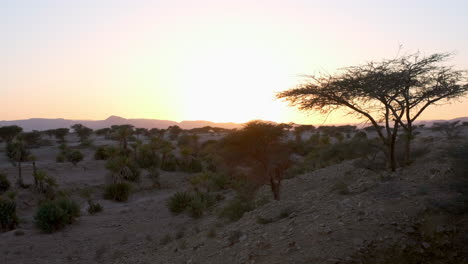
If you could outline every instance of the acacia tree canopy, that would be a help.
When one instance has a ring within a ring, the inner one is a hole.
[[[234,163],[236,165],[241,165],[250,167],[254,173],[251,177],[258,177],[251,180],[256,180],[262,183],[268,182],[271,186],[272,191],[275,199],[279,199],[280,186],[284,171],[289,167],[289,158],[290,152],[283,140],[286,133],[286,128],[282,125],[275,124],[258,121],[252,121],[246,124],[244,128],[235,131],[229,134],[221,141],[221,145],[224,150],[222,155],[224,159]]]
[[[306,111],[315,111],[326,114],[338,109],[345,110],[361,119],[369,121],[375,129],[383,144],[387,146],[387,155],[391,170],[395,170],[396,164],[394,149],[399,126],[403,128],[408,136],[405,159],[409,159],[410,142],[412,137],[412,125],[425,109],[431,105],[447,101],[467,95],[468,90],[466,71],[456,70],[453,67],[442,65],[453,54],[445,53],[432,54],[426,57],[416,53],[378,62],[370,62],[364,65],[347,67],[334,74],[322,74],[306,76],[308,80],[295,88],[278,93],[277,98],[287,101],[293,106]],[[384,125],[384,129],[380,129],[380,125]]]

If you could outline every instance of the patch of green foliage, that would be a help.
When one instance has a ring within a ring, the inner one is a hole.
[[[131,185],[129,183],[123,182],[121,183],[116,183],[110,184],[105,187],[104,196],[105,199],[116,200],[114,201],[122,202],[127,201],[129,197],[131,189]]]
[[[72,223],[76,218],[80,216],[80,209],[78,204],[72,200],[65,198],[61,199],[44,203],[39,207],[37,212],[34,218],[37,226],[44,232],[51,233],[61,229],[67,225]]]
[[[16,204],[14,200],[1,198],[0,196],[0,231],[8,231],[14,229],[18,225],[19,221],[19,220],[16,214]]]
[[[11,184],[7,178],[5,174],[0,173],[0,194],[2,194],[8,190],[10,188]]]

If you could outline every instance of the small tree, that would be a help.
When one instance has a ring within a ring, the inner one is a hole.
[[[130,136],[134,134],[133,126],[131,125],[116,125],[111,127],[114,132],[114,135],[116,139],[120,142],[120,146],[124,154],[128,154],[128,140]]]
[[[70,127],[73,129],[74,129],[75,133],[77,133],[78,137],[80,138],[80,142],[83,143],[87,140],[88,140],[93,131],[92,129],[85,126],[81,124],[76,124]]]
[[[64,143],[66,142],[65,138],[68,133],[69,133],[69,129],[67,128],[57,128],[59,129],[55,129],[53,133],[57,140],[59,140],[60,143]]]
[[[250,167],[252,171],[250,179],[254,180],[258,180],[262,183],[269,182],[275,200],[279,200],[281,183],[285,170],[289,167],[290,163],[289,159],[290,151],[287,146],[283,141],[285,134],[284,126],[258,121],[251,121],[245,125],[243,129],[234,132],[226,136],[221,143],[224,148],[224,158],[238,165],[246,165]],[[260,178],[255,179],[256,176]]]
[[[148,129],[144,128],[136,128],[135,131],[135,136],[136,134],[138,139],[139,138],[141,134],[142,135],[144,136],[149,134]]]
[[[176,125],[168,127],[169,135],[170,140],[176,140],[178,137],[183,131],[184,130],[179,127],[179,126]]]
[[[460,121],[455,121],[453,122],[435,122],[431,128],[434,132],[435,131],[439,132],[447,137],[447,139],[451,139],[455,138],[459,136],[460,130],[462,127],[460,123]]]
[[[38,131],[35,130],[31,132],[22,133],[21,136],[28,147],[34,147],[38,145],[41,138],[41,133]]]
[[[77,150],[72,150],[74,151],[67,152],[66,155],[66,159],[70,162],[75,166],[81,161],[83,160],[84,156],[81,152]]]
[[[7,143],[12,141],[15,137],[21,133],[23,129],[21,127],[14,125],[12,126],[6,126],[0,127],[0,139],[1,139]]]
[[[24,143],[21,138],[16,138],[16,139],[8,143],[7,148],[7,154],[14,166],[18,167],[18,177],[17,182],[18,186],[23,187],[24,185],[22,175],[22,162],[28,161],[31,157],[31,156],[30,152],[26,149]]]
[[[101,128],[103,129],[99,129],[95,130],[96,135],[100,136],[104,136],[106,139],[109,138],[109,137],[111,133],[111,128]]]

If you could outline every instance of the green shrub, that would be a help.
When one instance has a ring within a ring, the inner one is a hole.
[[[172,154],[169,154],[164,160],[161,165],[161,169],[165,171],[175,171],[177,170],[177,166],[178,162],[176,157]]]
[[[250,211],[254,209],[254,207],[252,201],[246,197],[238,195],[236,198],[231,201],[222,209],[220,213],[220,217],[223,217],[228,219],[231,221],[236,221],[240,219],[244,214],[245,213]]]
[[[83,160],[84,156],[81,152],[77,150],[73,150],[73,151],[67,153],[66,156],[67,161],[71,162],[72,164],[76,166],[76,164]]]
[[[93,140],[89,139],[86,139],[82,140],[82,141],[80,145],[82,147],[89,147],[93,146]]]
[[[193,197],[190,193],[186,192],[178,192],[176,193],[170,197],[167,203],[167,207],[168,207],[170,211],[177,214],[183,212],[190,204],[193,198]]]
[[[191,158],[191,159],[183,161],[180,161],[179,166],[180,169],[185,172],[192,173],[197,173],[202,171],[203,170],[203,166],[200,160],[193,158]]]
[[[6,176],[6,175],[0,173],[0,194],[4,193],[6,191],[10,188],[11,185],[9,181]]]
[[[160,173],[158,169],[153,167],[148,169],[148,176],[151,180],[153,183],[153,187],[158,188],[161,186],[159,181]]]
[[[46,171],[39,170],[33,175],[35,182],[35,187],[38,192],[44,194],[46,198],[51,199],[53,199],[55,195],[55,187],[57,187],[58,186],[55,179],[51,176],[47,175]]]
[[[138,150],[137,155],[137,162],[139,167],[142,168],[148,169],[154,167],[159,167],[161,164],[161,159],[160,157],[152,147],[150,144],[146,144],[141,146]]]
[[[62,152],[60,153],[56,156],[56,162],[61,163],[65,162],[66,158],[64,153]]]
[[[220,190],[228,188],[230,181],[228,177],[225,174],[212,172],[203,172],[196,175],[195,175],[190,178],[190,182],[196,190],[200,189],[205,191]]]
[[[125,183],[118,183],[110,184],[105,187],[104,198],[107,199],[118,201],[120,202],[127,201],[130,193],[131,187],[132,186],[128,183],[123,182]]]
[[[140,170],[137,164],[134,159],[129,157],[123,156],[115,156],[108,160],[106,164],[106,168],[112,172],[114,174],[119,174],[123,179],[134,182],[139,180],[140,174]]]
[[[211,194],[198,192],[192,198],[189,204],[187,209],[188,209],[190,215],[194,218],[198,218],[202,216],[204,212],[215,204],[215,198],[210,195]]]
[[[101,212],[103,209],[103,207],[98,203],[89,202],[88,213],[92,215],[96,213]]]
[[[40,206],[34,218],[37,226],[43,231],[49,233],[62,229],[65,225],[73,223],[74,219],[80,216],[80,209],[78,204],[72,200],[64,198],[56,201],[50,201],[45,203]]]
[[[4,199],[0,197],[0,231],[8,231],[13,229],[17,227],[18,221],[19,223],[18,218],[16,214],[16,204],[13,200],[5,199]]]
[[[59,208],[60,208],[64,211],[65,215],[65,220],[67,224],[71,224],[75,218],[79,217],[80,215],[80,208],[78,204],[74,201],[70,199],[66,198],[63,198],[56,201],[55,201]]]
[[[220,173],[214,173],[211,177],[212,186],[217,190],[223,190],[228,188],[230,183],[230,179],[229,178],[226,174]]]
[[[101,146],[97,148],[94,154],[94,159],[97,160],[108,160],[111,156],[110,154],[107,146]]]

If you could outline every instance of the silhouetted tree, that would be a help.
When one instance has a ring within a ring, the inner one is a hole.
[[[234,162],[238,165],[248,165],[254,172],[251,176],[259,176],[262,182],[269,182],[275,200],[280,200],[280,187],[284,172],[290,165],[289,157],[290,151],[287,146],[283,141],[285,134],[284,126],[258,121],[251,121],[245,125],[245,127],[228,135],[223,139],[221,144],[224,149],[224,158]]]
[[[103,129],[99,129],[95,130],[96,135],[103,136],[108,139],[111,132],[111,128],[101,128]]]
[[[18,177],[17,182],[18,186],[23,187],[24,185],[22,175],[22,162],[28,161],[31,157],[31,153],[27,150],[23,141],[21,137],[16,137],[14,140],[10,141],[7,145],[7,154],[10,159],[14,165],[18,168]]]
[[[179,135],[183,132],[183,128],[182,130],[179,126],[176,125],[168,127],[169,137],[172,140],[176,140]]]
[[[49,129],[41,132],[43,133],[48,136],[49,136],[50,139],[55,136],[55,129]]]
[[[23,129],[21,127],[14,125],[12,126],[6,126],[0,127],[0,138],[7,143],[12,141],[17,135],[21,133]]]
[[[21,134],[21,136],[25,143],[28,147],[34,147],[38,145],[41,138],[41,133],[38,131],[35,130],[31,132],[26,132]]]
[[[59,128],[54,130],[54,136],[58,139],[60,143],[65,143],[65,138],[68,133],[69,133],[69,129],[67,128]]]
[[[136,128],[135,131],[135,135],[137,135],[138,139],[140,135],[148,135],[149,132],[148,129],[144,128]]]
[[[119,142],[120,142],[120,146],[123,151],[123,153],[127,153],[128,155],[128,140],[130,136],[134,134],[133,126],[131,125],[119,125],[117,126],[112,126],[112,130],[114,131],[114,135]]]
[[[428,106],[465,95],[468,90],[466,82],[466,72],[454,70],[450,67],[442,66],[438,64],[448,58],[451,54],[434,54],[427,57],[421,57],[417,53],[379,62],[370,62],[364,65],[345,68],[340,72],[333,75],[320,75],[308,76],[309,81],[295,88],[277,94],[277,98],[283,99],[302,110],[313,110],[326,114],[338,109],[348,110],[348,113],[353,114],[370,121],[382,143],[386,146],[389,167],[393,172],[396,168],[395,145],[399,126],[403,128],[408,135],[406,149],[406,160],[409,161],[410,143],[412,136],[413,123]],[[380,129],[379,123],[383,123],[385,129]]]
[[[80,142],[83,143],[89,138],[93,131],[92,129],[85,126],[81,124],[76,124],[70,127],[73,129],[74,129],[75,133],[77,133],[78,137],[80,138]]]
[[[303,133],[308,131],[313,132],[315,129],[316,128],[312,125],[299,125],[294,128],[295,138],[296,142],[299,143],[302,141],[302,135]]]
[[[449,139],[451,139],[455,138],[459,135],[461,127],[460,121],[456,121],[452,122],[436,122],[432,125],[431,130],[439,132],[444,135]]]

